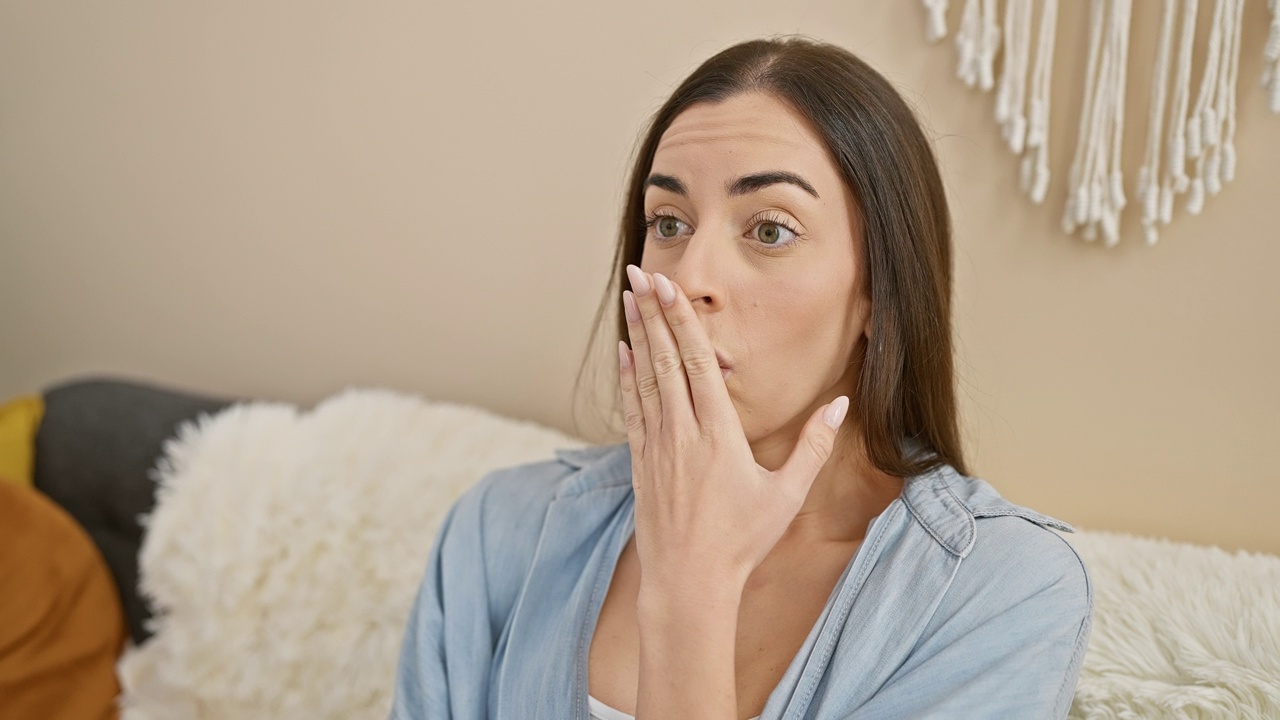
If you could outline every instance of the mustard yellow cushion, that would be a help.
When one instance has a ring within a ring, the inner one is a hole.
[[[125,619],[114,581],[101,555],[89,536],[63,508],[34,488],[0,482],[0,718],[52,720],[112,720],[119,717],[116,699],[121,691],[114,667],[124,646],[126,631]]]
[[[0,482],[7,481],[27,486],[33,486],[35,438],[44,410],[43,396],[36,394],[14,398],[0,406]]]

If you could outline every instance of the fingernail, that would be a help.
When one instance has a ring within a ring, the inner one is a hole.
[[[848,409],[849,399],[847,396],[840,396],[828,406],[824,413],[824,420],[832,429],[838,429],[844,418]]]
[[[668,306],[674,302],[676,296],[674,288],[668,279],[660,273],[654,273],[654,283],[656,287],[657,295],[661,303]]]
[[[631,365],[628,355],[625,342],[619,340],[618,348],[620,365],[623,370],[630,369]]]
[[[628,274],[629,280],[635,295],[640,296],[646,295],[650,290],[650,285],[642,270],[633,264],[629,264],[626,269]]]
[[[624,311],[628,322],[637,322],[641,319],[631,291],[627,290],[623,294]]]

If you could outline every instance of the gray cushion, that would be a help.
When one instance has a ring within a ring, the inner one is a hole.
[[[132,639],[139,644],[151,634],[146,622],[152,613],[137,592],[138,554],[144,533],[137,519],[154,507],[154,484],[149,472],[161,455],[164,440],[175,434],[178,425],[203,413],[213,414],[236,401],[165,388],[154,384],[104,378],[70,380],[44,390],[45,411],[35,439],[34,485],[62,506],[84,527],[103,554],[119,590]]]

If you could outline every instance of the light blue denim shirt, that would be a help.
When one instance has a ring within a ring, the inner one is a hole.
[[[819,618],[763,708],[762,720],[818,720],[892,718],[1065,718],[1071,704],[1092,625],[1093,598],[1088,572],[1074,549],[1050,527],[1074,533],[1068,524],[1004,500],[989,483],[946,466],[905,479],[902,493],[869,523],[867,533],[830,595]],[[486,473],[452,505],[438,532],[402,642],[391,719],[395,720],[588,720],[588,653],[596,622],[620,554],[635,529],[629,444],[555,450],[556,458]]]

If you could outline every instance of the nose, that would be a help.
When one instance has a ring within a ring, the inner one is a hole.
[[[728,258],[723,256],[729,244],[716,242],[716,237],[703,231],[694,233],[682,246],[679,258],[671,269],[670,277],[678,283],[695,309],[701,312],[719,310],[723,305],[723,291],[722,282],[723,270],[727,265]]]

